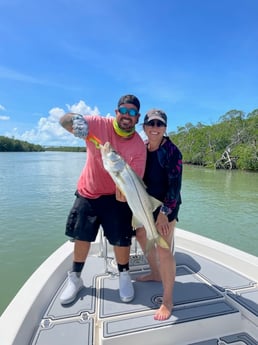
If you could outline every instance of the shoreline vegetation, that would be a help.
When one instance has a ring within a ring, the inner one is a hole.
[[[180,149],[183,155],[183,163],[188,164],[219,169],[236,169],[252,171],[258,171],[258,108],[246,115],[243,111],[235,110],[231,110],[224,115],[220,117],[217,123],[210,125],[205,125],[199,122],[195,125],[188,123],[182,127],[178,127],[176,132],[167,133],[171,139]],[[0,136],[0,152],[37,152],[52,151],[75,152],[86,152],[86,147],[53,146],[47,147],[30,143],[13,138],[9,138],[4,136]]]

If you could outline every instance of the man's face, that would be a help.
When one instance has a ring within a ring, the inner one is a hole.
[[[120,105],[118,109],[116,109],[116,118],[119,128],[125,131],[126,131],[130,132],[135,126],[140,116],[136,106],[132,104],[128,103]]]

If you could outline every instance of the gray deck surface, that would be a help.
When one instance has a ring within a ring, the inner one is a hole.
[[[135,335],[148,331],[147,343],[152,344],[153,332],[158,332],[162,338],[163,330],[171,339],[171,344],[175,344],[173,340],[173,330],[185,324],[189,326],[198,320],[210,321],[205,332],[212,336],[206,336],[202,342],[189,342],[189,345],[241,344],[258,345],[258,333],[256,339],[245,333],[239,332],[240,314],[238,306],[247,308],[252,318],[258,316],[258,289],[253,288],[254,282],[213,262],[207,260],[197,255],[193,255],[185,251],[176,251],[177,272],[174,290],[174,308],[171,318],[165,321],[154,321],[153,316],[154,309],[158,308],[162,299],[162,285],[158,282],[139,282],[135,281],[136,276],[148,270],[148,267],[142,256],[133,256],[131,260],[131,275],[135,290],[135,299],[127,304],[120,302],[118,291],[118,278],[114,263],[111,259],[108,264],[108,273],[106,273],[106,264],[104,259],[99,257],[89,257],[84,268],[82,275],[85,287],[81,290],[76,301],[66,306],[62,306],[58,300],[65,283],[59,289],[42,317],[42,321],[35,333],[31,345],[91,345],[97,342],[94,338],[96,326],[99,325],[100,333],[97,343],[111,344],[123,344],[123,339],[130,339],[137,342]],[[230,335],[227,331],[227,320],[232,319],[236,324],[236,330]],[[212,328],[212,319],[219,316],[221,320],[216,329]],[[159,344],[163,344],[161,337]],[[165,344],[169,344],[168,339]]]

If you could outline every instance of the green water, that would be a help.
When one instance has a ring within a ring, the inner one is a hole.
[[[0,305],[0,315],[18,290],[35,269],[59,246],[67,240],[63,233],[67,215],[73,202],[76,183],[85,160],[85,153],[46,152],[42,153],[0,153],[0,273],[1,279],[0,290],[1,294]],[[182,195],[183,203],[180,211],[178,227],[218,240],[258,256],[258,174],[238,171],[218,171],[188,166],[184,166]]]

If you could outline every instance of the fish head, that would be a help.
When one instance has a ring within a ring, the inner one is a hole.
[[[106,142],[105,144],[101,146],[100,150],[101,150],[102,159],[104,167],[109,173],[118,174],[123,170],[126,163],[125,162],[121,156],[116,152],[109,142]]]

